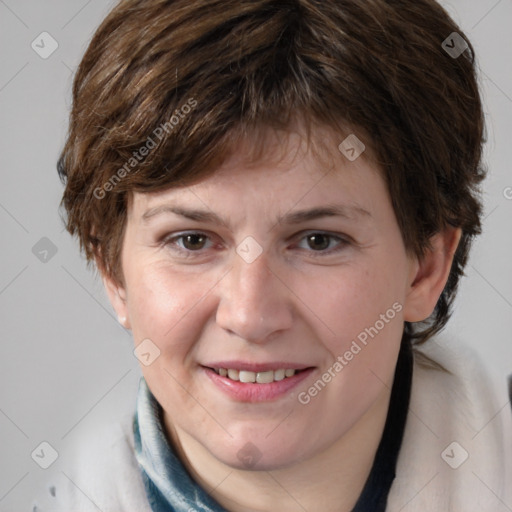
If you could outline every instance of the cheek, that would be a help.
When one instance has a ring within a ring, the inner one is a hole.
[[[386,323],[386,330],[394,338],[402,332],[400,322],[394,321],[398,317],[395,304],[403,302],[403,290],[401,295],[400,277],[386,260],[380,260],[381,265],[369,260],[357,265],[349,265],[337,268],[324,268],[315,276],[301,283],[297,282],[298,294],[317,318],[315,322],[321,330],[319,337],[327,340],[332,349],[342,349],[360,334],[380,320],[381,315],[391,310],[386,319],[394,320]],[[380,321],[378,327],[382,326]]]
[[[316,317],[317,334],[332,357],[321,370],[330,374],[326,392],[322,391],[309,405],[316,414],[325,414],[325,409],[329,410],[327,422],[331,421],[340,431],[346,428],[366,411],[382,392],[391,386],[403,329],[401,283],[400,260],[380,258],[362,265],[340,268],[334,273],[331,268],[326,271],[327,279],[310,280],[310,298],[307,303]]]
[[[158,340],[159,345],[180,338],[179,333],[185,329],[189,334],[194,331],[197,324],[197,315],[201,310],[201,301],[214,286],[215,280],[204,274],[187,274],[177,271],[169,265],[161,264],[148,264],[139,266],[142,270],[133,275],[128,301],[129,312],[135,340],[147,338]]]

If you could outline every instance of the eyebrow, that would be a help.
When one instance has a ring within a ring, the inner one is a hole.
[[[361,217],[372,218],[372,214],[363,208],[356,205],[349,205],[334,204],[286,213],[277,219],[277,223],[288,224],[297,224],[325,217],[342,217],[351,220],[356,220]],[[140,218],[145,224],[152,218],[165,214],[174,214],[188,219],[193,221],[206,222],[223,226],[229,229],[229,223],[214,213],[210,211],[195,209],[188,209],[180,206],[162,205],[147,210]]]

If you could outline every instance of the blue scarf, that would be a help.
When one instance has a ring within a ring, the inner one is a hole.
[[[138,392],[136,413],[134,419],[134,432],[135,454],[140,467],[149,503],[153,512],[227,512],[191,478],[183,465],[169,444],[166,437],[163,424],[162,409],[150,391],[145,380],[141,378]]]
[[[192,479],[166,438],[163,420],[162,408],[150,391],[145,380],[141,378],[139,386],[136,411],[133,424],[134,430],[135,453],[141,472],[148,500],[153,512],[227,512],[224,508],[218,503]],[[396,463],[402,440],[405,426],[409,402],[412,377],[412,351],[409,344],[404,342],[399,354],[385,428],[377,451],[372,469],[357,503],[352,512],[385,512],[388,494],[395,476]]]

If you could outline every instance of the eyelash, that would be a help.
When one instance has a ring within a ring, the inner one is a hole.
[[[321,250],[317,251],[310,249],[301,249],[308,252],[312,257],[326,257],[339,252],[352,243],[347,239],[348,238],[322,231],[309,231],[300,238],[300,241],[304,240],[308,237],[314,235],[321,235],[325,237],[329,240],[329,246],[331,241],[335,240],[339,243],[335,247],[327,250]],[[211,237],[206,233],[199,231],[188,231],[166,237],[162,241],[162,246],[171,250],[179,252],[185,257],[193,257],[208,249],[202,248],[195,251],[177,246],[175,241],[182,240],[187,236],[193,235],[206,237],[211,243]]]

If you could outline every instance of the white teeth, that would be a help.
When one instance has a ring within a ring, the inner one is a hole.
[[[227,377],[232,380],[244,383],[257,383],[264,384],[271,383],[275,381],[280,381],[286,378],[294,376],[297,370],[293,369],[279,369],[274,371],[256,372],[233,369],[219,368],[214,371],[222,377]]]
[[[255,372],[247,371],[243,371],[243,370],[239,372],[239,378],[240,382],[248,383],[252,383],[256,382],[256,374]]]
[[[279,381],[284,379],[285,377],[285,373],[286,373],[285,369],[280,369],[275,371],[274,372],[274,377],[273,377],[275,381]]]
[[[235,369],[228,369],[228,377],[232,380],[239,381],[239,371]]]
[[[272,371],[269,371],[265,372],[258,372],[256,376],[256,382],[259,383],[269,383],[273,382],[274,378],[274,372]]]

